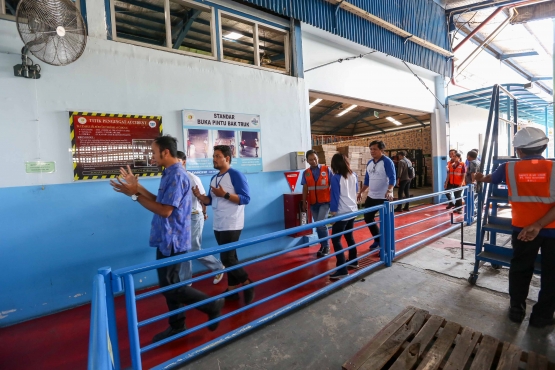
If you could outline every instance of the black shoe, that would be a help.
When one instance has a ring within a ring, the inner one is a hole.
[[[529,326],[531,326],[537,328],[543,328],[547,326],[551,326],[555,325],[555,318],[551,317],[552,318],[542,318],[537,316],[533,314],[531,314],[529,322]]]
[[[221,315],[221,310],[225,302],[226,301],[222,298],[219,299],[213,302],[213,311],[210,313],[208,313],[208,321],[210,321],[217,318]],[[209,331],[215,331],[219,325],[219,321],[208,326]]]
[[[448,204],[446,208],[446,209],[450,209],[455,207],[455,205],[453,204]]]
[[[380,247],[379,242],[374,242],[369,248],[370,252],[371,251],[378,249]]]
[[[525,317],[525,312],[526,311],[521,308],[517,307],[510,307],[509,312],[509,319],[513,322],[518,323],[522,323]]]
[[[336,271],[336,272],[332,274],[329,276],[330,280],[337,280],[342,279],[350,275],[348,273],[344,273],[339,271]]]
[[[462,214],[463,213],[462,209],[458,209],[460,210],[453,211],[458,214]]]
[[[323,257],[329,254],[329,247],[326,247],[322,248],[319,252],[318,250],[317,257],[319,258]]]
[[[409,208],[403,208],[404,213],[405,212],[409,212]]]
[[[249,287],[251,288],[246,289],[243,291],[244,295],[244,303],[247,305],[251,303],[254,299],[255,296],[254,287]],[[252,283],[252,281],[248,280],[251,281],[247,284],[245,284],[243,285],[248,285]]]
[[[239,300],[239,294],[237,293],[235,293],[225,297],[225,300],[230,301],[235,301]],[[229,292],[229,288],[228,288],[222,293],[226,293]]]
[[[177,334],[186,330],[185,326],[181,328],[177,329],[170,326],[165,330],[155,335],[152,340],[152,344]]]
[[[347,264],[348,262],[347,268],[357,269],[359,268],[359,264],[358,261],[349,262],[351,261],[349,260],[347,260]]]
[[[398,207],[394,209],[394,212],[402,212],[402,208],[400,207]]]

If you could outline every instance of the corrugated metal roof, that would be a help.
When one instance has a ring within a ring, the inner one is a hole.
[[[279,14],[299,20],[349,40],[443,75],[450,76],[450,70],[448,60],[440,54],[410,42],[406,42],[400,37],[370,22],[344,10],[340,9],[324,0],[243,0],[265,8]],[[450,50],[444,9],[434,2],[423,0],[349,0],[350,3],[417,36],[445,49]]]
[[[506,58],[532,79],[537,78],[544,78],[540,82],[548,92],[553,84],[553,72],[552,68],[553,48],[553,42],[552,21],[548,19],[526,23],[507,25],[489,45],[500,54],[498,58]],[[457,27],[473,29],[483,22],[496,8],[492,8],[473,12],[468,12],[455,17]],[[477,35],[482,40],[494,32],[499,25],[508,18],[508,12],[502,11],[486,25],[481,28]],[[457,57],[460,61],[467,57],[457,52]],[[536,52],[538,55],[529,55]]]

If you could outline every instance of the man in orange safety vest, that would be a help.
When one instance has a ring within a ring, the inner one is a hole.
[[[512,212],[512,224],[513,230],[512,239],[513,253],[509,274],[509,286],[510,302],[509,319],[518,323],[523,322],[526,312],[526,302],[537,256],[541,248],[541,288],[537,302],[533,307],[529,322],[530,326],[541,328],[555,324],[554,314],[555,310],[555,167],[553,161],[544,159],[541,155],[546,148],[549,140],[541,129],[526,127],[516,133],[513,143],[520,161],[508,162],[499,166],[493,173],[486,176],[480,173],[476,174],[476,181],[481,182],[490,182],[496,184],[503,182],[507,184]]]

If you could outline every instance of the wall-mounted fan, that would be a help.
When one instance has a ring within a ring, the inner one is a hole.
[[[19,34],[25,45],[22,50],[22,64],[14,65],[14,75],[29,78],[40,78],[40,66],[36,64],[27,56],[28,52],[32,53],[35,57],[44,62],[56,66],[64,66],[77,60],[85,50],[87,38],[85,23],[77,7],[69,0],[20,0],[16,12],[16,22]]]

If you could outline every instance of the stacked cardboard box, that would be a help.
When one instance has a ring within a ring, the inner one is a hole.
[[[324,145],[321,145],[313,146],[313,151],[314,149],[317,153],[319,159],[319,163],[322,164],[330,165],[333,155],[337,153],[336,145],[332,144],[328,144]]]

